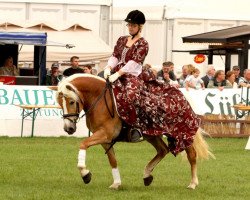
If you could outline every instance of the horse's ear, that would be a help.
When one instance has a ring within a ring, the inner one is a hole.
[[[75,93],[76,92],[74,88],[71,87],[71,85],[66,85],[66,88],[69,90],[74,92]]]
[[[56,91],[58,90],[58,86],[46,86],[50,89]]]

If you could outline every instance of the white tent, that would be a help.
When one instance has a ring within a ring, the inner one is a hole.
[[[69,61],[69,58],[73,56],[79,56],[81,61],[93,61],[104,60],[108,58],[111,54],[112,50],[102,39],[95,35],[94,35],[92,31],[78,24],[58,24],[52,25],[41,23],[29,23],[25,22],[25,27],[23,24],[11,23],[2,23],[2,26],[0,28],[1,31],[16,32],[47,32],[47,62],[64,61]],[[20,48],[19,57],[19,61],[33,61],[33,46],[26,45]],[[64,44],[70,44],[76,47],[71,48],[66,48]]]

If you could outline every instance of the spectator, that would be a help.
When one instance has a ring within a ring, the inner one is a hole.
[[[209,81],[212,80],[215,74],[215,69],[213,65],[208,65],[208,66],[207,70],[206,75],[201,78],[204,82],[205,88],[209,87],[208,86]]]
[[[169,84],[176,87],[177,88],[181,87],[180,86],[177,80],[173,81],[175,80],[170,79],[170,74],[167,72],[166,71],[163,75],[163,79],[165,83]]]
[[[102,78],[104,78],[104,70],[100,71],[97,75]]]
[[[180,87],[184,87],[184,82],[188,75],[188,65],[184,65],[182,68],[182,72],[181,76],[180,76],[178,81],[180,85]]]
[[[239,80],[243,77],[240,76],[240,67],[238,66],[233,66],[232,71],[234,72],[235,76],[235,81],[238,85],[239,84]]]
[[[149,64],[145,64],[143,67],[144,70],[152,69],[152,66]]]
[[[244,72],[244,77],[239,80],[239,86],[242,87],[250,87],[250,69],[245,69]]]
[[[187,77],[185,81],[185,87],[188,91],[190,89],[188,88],[199,89],[201,89],[199,88],[205,89],[204,83],[202,79],[200,77],[199,79],[200,71],[198,68],[195,68],[193,74]]]
[[[235,75],[233,71],[228,71],[226,74],[226,79],[232,86],[232,88],[238,88],[238,86],[236,82],[235,81]]]
[[[185,80],[184,80],[182,84],[183,86],[183,88],[186,84],[186,82],[189,76],[193,75],[196,68],[191,64],[188,64],[187,67],[188,68],[187,72],[187,76]]]
[[[19,71],[15,65],[13,63],[13,59],[10,55],[9,58],[8,56],[4,62],[4,64],[0,69],[0,75],[15,76],[19,76]]]
[[[77,73],[84,73],[83,68],[82,70],[79,66],[79,57],[75,56],[73,56],[73,58],[72,56],[70,60],[71,64],[71,67],[65,70],[64,69],[63,75],[66,77],[70,76]]]
[[[59,64],[57,63],[53,63],[51,67],[50,74],[49,72],[46,76],[46,85],[51,85],[55,86],[59,84],[58,83],[62,80],[63,76],[59,73]]]
[[[168,74],[169,72],[170,79],[175,81],[176,79],[176,77],[172,69],[173,69],[174,64],[172,62],[168,61],[169,62],[165,62],[162,64],[162,68],[157,74],[157,78],[160,79],[164,79],[164,78],[163,74],[167,72]],[[158,78],[161,77],[163,78]]]
[[[90,65],[84,65],[83,68],[84,73],[91,74],[92,74],[92,66]]]
[[[217,88],[221,91],[225,88],[229,88],[233,86],[227,81],[226,82],[225,76],[225,72],[223,70],[219,70],[217,71],[216,72],[213,79],[209,81],[207,88]]]

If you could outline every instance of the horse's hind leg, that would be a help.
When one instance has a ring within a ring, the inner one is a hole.
[[[107,154],[109,161],[110,165],[112,168],[113,183],[112,184],[109,188],[114,189],[119,189],[119,188],[121,185],[121,181],[120,174],[119,170],[117,166],[117,161],[115,155],[115,153],[113,147],[109,149],[110,145],[108,144],[102,144],[103,147],[107,153]]]
[[[195,189],[198,184],[197,170],[196,157],[197,157],[196,152],[192,144],[191,146],[186,149],[185,150],[187,154],[187,157],[191,166],[191,176],[192,178],[190,183],[188,187],[187,188],[191,189]]]
[[[145,138],[149,143],[153,145],[157,152],[157,155],[149,162],[145,168],[144,173],[144,184],[145,186],[149,186],[152,182],[153,181],[153,177],[151,174],[155,167],[165,156],[169,151],[167,146],[164,142],[161,137],[153,136],[145,136]]]

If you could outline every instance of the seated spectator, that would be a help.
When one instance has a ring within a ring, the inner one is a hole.
[[[96,75],[102,78],[104,78],[104,70],[101,71]]]
[[[239,87],[250,87],[250,69],[245,69],[244,72],[244,77],[239,80]]]
[[[91,74],[92,74],[92,66],[90,65],[85,65],[81,68],[83,69],[84,73]]]
[[[184,65],[182,68],[182,73],[178,80],[179,83],[181,87],[184,87],[184,82],[188,75],[188,65]]]
[[[176,87],[179,88],[180,86],[177,80],[173,80],[170,78],[170,74],[167,72],[166,71],[163,75],[163,82],[164,82],[171,85]]]
[[[208,84],[210,80],[212,80],[215,74],[215,69],[213,65],[208,65],[207,72],[206,70],[206,75],[201,78],[203,81],[206,89],[208,86]]]
[[[243,77],[240,76],[240,67],[238,66],[233,66],[232,71],[234,72],[235,76],[235,81],[238,85],[239,84],[239,80]]]
[[[217,88],[221,91],[225,88],[232,88],[232,86],[227,80],[226,82],[225,76],[225,72],[222,70],[217,70],[215,73],[214,77],[213,79],[209,81],[207,88]]]
[[[151,68],[153,67],[149,64],[146,64],[144,65],[143,66],[143,70],[153,69]]]
[[[59,73],[59,64],[57,63],[53,63],[51,67],[51,68],[50,72],[46,75],[46,85],[51,85],[55,86],[59,84],[58,83],[62,80],[63,76]]]
[[[13,63],[13,59],[10,55],[4,62],[4,64],[1,68],[0,66],[0,75],[11,76],[19,76],[19,71],[15,65]]]
[[[201,89],[205,89],[204,83],[202,79],[200,77],[199,79],[200,71],[198,68],[195,68],[193,73],[185,79],[185,87],[188,91],[190,89],[188,88],[198,89],[203,88]]]
[[[189,65],[186,65],[188,69],[187,70],[187,75],[185,79],[182,84],[183,86],[183,88],[186,84],[186,81],[189,76],[193,75],[196,68],[191,64],[187,64]]]
[[[226,79],[232,86],[232,88],[238,88],[238,86],[236,82],[235,81],[235,75],[233,71],[228,71],[226,74]]]
[[[64,69],[63,76],[67,77],[77,73],[84,73],[83,68],[82,70],[79,66],[79,57],[75,56],[73,56],[73,58],[72,56],[70,60],[71,64],[71,67],[65,70]]]
[[[163,76],[164,73],[169,73],[170,77],[170,79],[175,81],[176,79],[176,77],[173,71],[173,68],[174,64],[172,62],[168,61],[169,62],[165,62],[162,64],[162,68],[157,74],[157,78],[159,79],[163,79]],[[162,77],[162,78],[160,78],[158,77]]]

